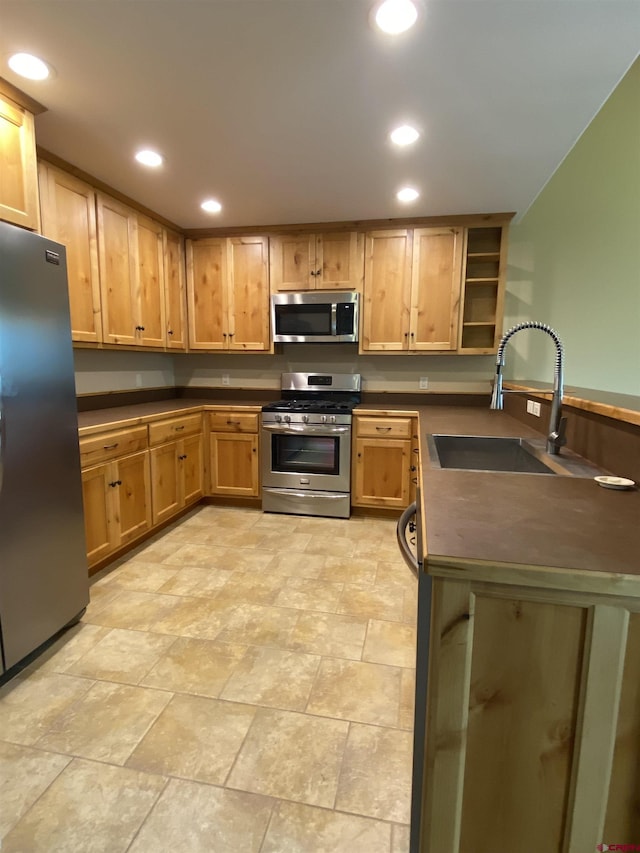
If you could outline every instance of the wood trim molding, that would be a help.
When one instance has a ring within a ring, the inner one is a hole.
[[[611,403],[604,400],[590,399],[580,395],[590,393],[588,389],[571,389],[563,394],[563,404],[595,414],[632,424],[640,426],[640,399],[630,395],[593,391],[593,396],[611,397]],[[521,391],[532,396],[549,400],[552,398],[552,391],[542,387],[542,383],[529,384],[505,380],[504,389]],[[638,408],[629,408],[635,403]],[[619,402],[614,401],[619,397]]]
[[[39,115],[48,109],[8,81],[0,76],[0,95],[9,98],[23,108],[35,115]]]

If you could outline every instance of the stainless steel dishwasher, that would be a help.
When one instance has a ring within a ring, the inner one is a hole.
[[[410,843],[410,853],[420,853],[421,822],[422,814],[424,759],[425,754],[429,648],[431,620],[432,579],[423,569],[423,548],[420,512],[420,493],[418,485],[416,501],[407,507],[397,522],[397,539],[404,561],[417,578],[418,588],[416,665],[416,680],[412,780]]]

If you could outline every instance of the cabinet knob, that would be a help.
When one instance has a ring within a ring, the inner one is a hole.
[[[316,272],[316,276],[320,276],[322,272],[322,269],[318,269]]]
[[[311,270],[310,273],[311,276],[315,277],[317,273],[313,270]]]
[[[137,331],[144,331],[145,329],[145,327],[141,325],[138,325],[135,327]]]
[[[173,330],[169,330],[168,329],[167,334],[171,336],[172,334],[173,336],[174,332]]]
[[[232,338],[233,337],[235,333],[229,333],[229,338]]]

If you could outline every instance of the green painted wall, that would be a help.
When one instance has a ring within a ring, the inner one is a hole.
[[[505,307],[505,330],[519,321],[536,320],[548,323],[557,330],[565,346],[565,385],[640,395],[640,58],[630,69],[519,223],[511,226]],[[533,329],[518,333],[507,346],[505,374],[513,378],[551,381],[555,349],[549,337]]]

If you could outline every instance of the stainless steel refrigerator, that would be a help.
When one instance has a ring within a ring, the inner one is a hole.
[[[73,357],[70,328],[65,247],[31,232],[0,222],[0,627],[1,677],[67,624],[77,621],[89,601],[85,548]]]

